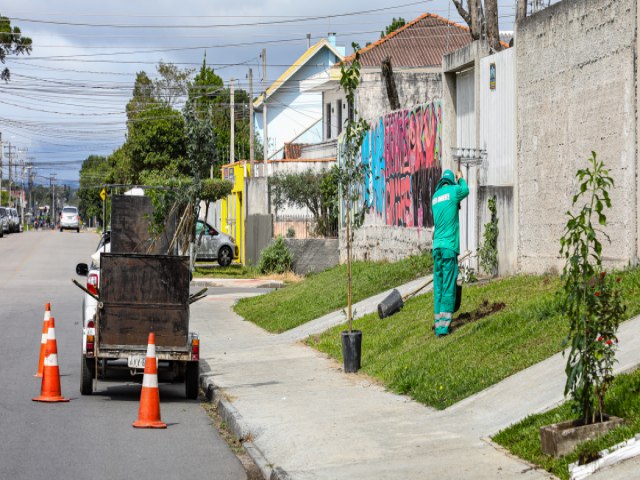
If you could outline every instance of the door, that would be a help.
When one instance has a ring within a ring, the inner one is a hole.
[[[473,68],[457,74],[456,91],[456,103],[457,149],[477,149],[476,134],[475,89],[475,72]],[[477,181],[477,167],[462,159],[460,167],[469,187],[469,196],[461,203],[460,224],[460,246],[461,252],[468,250],[474,251],[477,247],[476,225]]]

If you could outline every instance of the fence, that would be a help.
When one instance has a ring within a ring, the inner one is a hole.
[[[309,213],[302,213],[300,214],[275,214],[273,217],[273,237],[281,236],[288,238],[306,239],[311,238],[338,238],[338,221],[337,217],[324,216],[317,220],[314,216]]]

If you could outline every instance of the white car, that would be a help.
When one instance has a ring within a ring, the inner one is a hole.
[[[78,234],[80,230],[80,219],[77,207],[71,206],[64,206],[61,214],[60,223],[59,227],[61,232],[66,229],[75,230]]]
[[[108,231],[102,235],[102,236],[95,253],[91,255],[91,265],[81,263],[76,266],[76,274],[87,277],[86,287],[93,295],[98,295],[100,283],[100,256],[101,252],[110,253],[110,232]],[[83,300],[83,305],[82,309],[83,315],[83,353],[86,353],[86,337],[88,330],[94,328],[89,322],[93,323],[93,319],[97,309],[97,300],[90,295],[85,293]]]
[[[201,238],[201,244],[197,251],[196,260],[200,261],[205,260],[216,260],[223,267],[230,265],[234,258],[238,258],[239,250],[234,238],[226,234],[219,232],[210,225],[198,219],[196,226],[196,239]]]
[[[17,233],[21,231],[22,226],[20,220],[20,218],[18,212],[16,208],[8,208],[9,211],[11,216],[11,230],[13,233]]]

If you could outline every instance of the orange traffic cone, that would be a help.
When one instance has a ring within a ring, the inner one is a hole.
[[[41,340],[40,354],[39,358],[38,369],[37,373],[33,376],[41,378],[43,375],[44,360],[46,348],[48,333],[48,323],[51,316],[50,313],[50,303],[45,304],[45,310]]]
[[[48,327],[47,342],[45,354],[41,390],[40,396],[33,398],[32,401],[47,402],[68,402],[69,400],[61,396],[60,377],[57,356],[57,346],[55,334],[55,322],[52,316],[48,322]]]
[[[148,347],[146,356],[140,403],[138,420],[132,424],[137,428],[166,428],[167,425],[161,421],[160,410],[159,392],[157,372],[157,366],[155,346],[155,337],[154,333],[150,333],[148,339]]]

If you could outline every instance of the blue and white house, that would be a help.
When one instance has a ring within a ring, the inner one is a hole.
[[[335,35],[330,35],[328,39],[323,39],[309,48],[272,84],[267,88],[266,93],[260,96],[254,103],[254,121],[256,133],[264,141],[263,111],[266,107],[268,160],[282,159],[285,143],[313,144],[323,141],[323,100],[321,92],[312,90],[315,83],[312,78],[327,71],[344,57],[344,47],[335,47]]]

